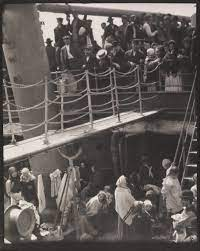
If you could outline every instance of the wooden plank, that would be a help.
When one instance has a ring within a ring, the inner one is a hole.
[[[122,126],[128,123],[137,121],[155,115],[160,111],[152,111],[146,112],[142,115],[140,113],[132,112],[126,112],[120,114],[121,119],[121,123],[118,122],[117,117],[112,116],[94,121],[94,127],[92,130],[89,123],[87,123],[66,129],[63,133],[59,132],[51,131],[49,133],[49,144],[44,144],[44,135],[39,136],[31,139],[21,141],[16,144],[18,145],[10,145],[4,146],[4,163],[7,164],[29,156],[33,156],[38,154],[42,152],[46,152],[52,149],[57,148],[65,144],[73,142],[81,139],[87,137],[100,133],[106,130]]]

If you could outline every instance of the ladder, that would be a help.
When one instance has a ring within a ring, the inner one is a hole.
[[[182,171],[181,184],[182,190],[186,189],[190,189],[193,183],[193,176],[197,171],[197,120],[195,108],[195,88],[197,77],[197,72],[195,72],[195,76],[193,82],[191,91],[186,110],[184,118],[183,124],[179,138],[173,162],[175,163],[180,170],[182,166]]]
[[[193,181],[193,176],[196,172],[197,174],[197,128],[196,123],[195,123],[192,134],[187,157],[184,170],[183,173],[181,184],[182,189],[190,189],[192,185]]]

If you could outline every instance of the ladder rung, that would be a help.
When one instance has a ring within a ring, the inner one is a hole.
[[[197,167],[197,164],[187,164],[188,167]]]
[[[194,139],[192,140],[196,142],[197,140],[198,139]]]
[[[191,154],[197,154],[197,151],[190,151],[192,152],[188,152]]]
[[[193,177],[184,177],[183,180],[186,180],[193,181]]]

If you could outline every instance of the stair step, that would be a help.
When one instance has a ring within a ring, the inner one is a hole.
[[[188,152],[191,154],[197,154],[197,151],[190,151],[192,152]]]
[[[193,177],[184,177],[183,180],[193,181]]]
[[[197,164],[187,164],[188,167],[197,167]]]

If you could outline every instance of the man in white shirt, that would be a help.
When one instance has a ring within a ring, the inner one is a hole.
[[[64,36],[63,39],[65,45],[61,48],[61,53],[60,55],[62,67],[63,70],[67,69],[71,69],[74,68],[75,61],[77,57],[76,52],[74,48],[71,44],[71,36],[67,35],[68,36]]]

